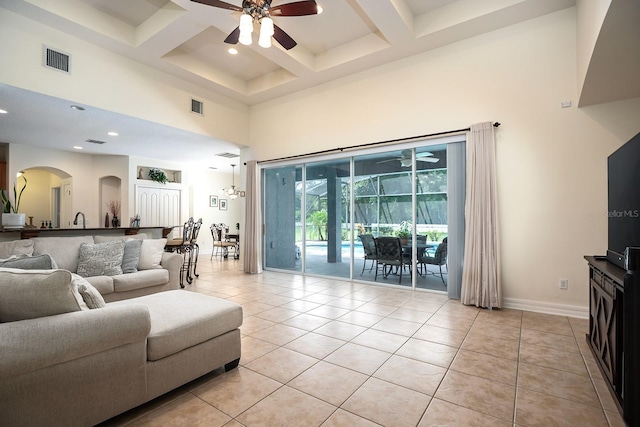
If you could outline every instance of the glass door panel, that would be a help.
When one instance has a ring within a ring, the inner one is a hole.
[[[448,233],[448,221],[447,208],[448,204],[447,185],[447,166],[446,145],[416,148],[415,152],[416,166],[416,178],[415,182],[416,200],[416,238],[419,243],[416,256],[417,265],[416,287],[437,290],[446,291],[447,285],[446,254],[444,250]]]
[[[264,192],[265,196],[263,209],[265,226],[264,247],[264,260],[266,268],[282,269],[296,271],[302,271],[301,248],[299,244],[302,232],[300,227],[301,197],[299,182],[301,174],[301,166],[287,166],[285,167],[273,168],[264,170]]]
[[[350,192],[350,164],[347,158],[342,160],[310,163],[306,166],[305,195],[305,218],[306,232],[304,237],[305,273],[345,278],[351,278],[351,247],[349,242],[350,228],[349,198]]]
[[[376,254],[372,251],[368,251],[363,245],[369,235],[375,238],[383,236],[401,238],[406,247],[409,236],[400,234],[403,225],[410,226],[412,218],[411,150],[400,150],[382,153],[358,156],[354,156],[354,214],[355,230],[360,236],[356,238],[359,243],[358,247],[363,247],[362,252],[356,251],[354,255],[354,278],[384,284],[411,286],[411,277],[408,266],[402,270],[402,281],[400,282],[400,267],[388,268],[385,272],[380,265],[376,279]],[[408,154],[409,163],[406,167]]]

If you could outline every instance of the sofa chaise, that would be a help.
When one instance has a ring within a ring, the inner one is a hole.
[[[135,407],[218,368],[232,369],[237,366],[240,356],[240,326],[242,322],[242,308],[233,302],[184,290],[172,290],[105,304],[87,282],[65,270],[23,270],[0,268],[0,424],[8,426],[92,426]]]

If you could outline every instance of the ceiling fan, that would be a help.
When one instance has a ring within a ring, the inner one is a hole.
[[[227,36],[224,42],[231,44],[241,43],[247,45],[252,43],[253,22],[260,22],[260,30],[259,45],[263,47],[271,47],[271,36],[284,48],[288,50],[298,45],[285,31],[273,23],[271,17],[290,16],[302,16],[318,14],[321,10],[314,0],[306,0],[288,3],[271,7],[272,0],[243,0],[241,7],[218,0],[190,0],[194,2],[242,13],[239,26]]]
[[[402,167],[410,167],[412,163],[412,154],[410,148],[402,151],[400,156],[390,159],[388,159],[377,162],[378,164],[388,162],[395,161],[399,160]],[[439,160],[439,158],[434,157],[433,158],[434,154],[430,152],[423,152],[419,153],[416,153],[416,161],[422,161],[432,163],[437,163]]]

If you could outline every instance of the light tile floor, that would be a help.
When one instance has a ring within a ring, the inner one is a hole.
[[[239,368],[228,373],[220,369],[142,406],[107,421],[103,425],[154,426],[379,426],[624,426],[584,339],[589,324],[585,320],[507,309],[490,311],[464,306],[439,294],[270,272],[250,276],[240,271],[240,261],[209,259],[203,255],[198,266],[200,277],[184,290],[203,293],[235,301],[243,306],[245,318],[242,330],[242,356]]]

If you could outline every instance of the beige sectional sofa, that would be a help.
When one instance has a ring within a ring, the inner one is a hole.
[[[185,290],[172,290],[106,303],[88,281],[66,270],[25,270],[0,268],[0,425],[15,426],[92,426],[146,402],[218,368],[233,369],[238,365],[241,350],[239,328],[242,323],[242,308],[233,302]],[[138,292],[160,289],[164,284],[134,289],[119,289],[114,275],[113,290],[104,295],[118,298]],[[63,266],[73,268],[72,248],[65,257],[53,250],[53,258]],[[34,244],[36,254],[53,241]],[[66,241],[68,247],[74,246],[80,240]]]
[[[45,254],[51,255],[58,268],[67,270],[73,273],[78,273],[81,244],[93,245],[110,241],[126,239],[143,240],[141,250],[148,255],[145,260],[142,254],[136,272],[113,275],[101,275],[85,277],[102,295],[106,302],[116,301],[150,294],[158,292],[180,288],[180,269],[183,259],[179,254],[164,252],[165,239],[147,239],[145,234],[139,234],[134,236],[84,236],[42,237],[12,242],[1,242],[0,246],[4,246],[4,250],[0,252],[0,259],[18,255],[24,255],[37,256]]]

